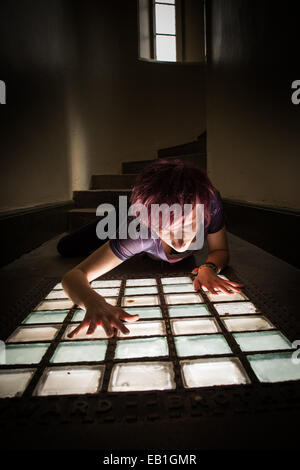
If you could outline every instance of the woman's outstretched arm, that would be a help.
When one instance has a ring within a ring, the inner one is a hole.
[[[77,328],[68,335],[71,338],[88,325],[87,334],[92,334],[95,330],[98,324],[102,325],[107,335],[113,336],[113,327],[121,330],[125,334],[130,332],[121,320],[132,321],[138,320],[139,316],[129,314],[119,307],[115,307],[111,305],[99,294],[92,289],[89,283],[100,276],[111,270],[123,262],[123,261],[114,254],[109,245],[109,241],[94,252],[87,258],[70,271],[66,273],[62,280],[63,287],[66,293],[73,302],[86,310],[86,314],[84,319]]]

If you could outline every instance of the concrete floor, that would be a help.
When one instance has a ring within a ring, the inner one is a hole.
[[[300,271],[287,263],[232,234],[228,232],[228,238],[230,253],[229,265],[234,269],[244,284],[250,283],[261,290],[267,297],[272,297],[274,301],[280,304],[286,313],[291,312],[295,313],[298,308],[298,300],[300,280]],[[2,312],[8,314],[10,309],[17,303],[22,300],[22,296],[37,285],[41,278],[54,277],[62,277],[67,271],[80,262],[83,258],[63,258],[56,252],[56,243],[63,234],[50,240],[31,252],[24,255],[15,261],[0,269],[1,295]],[[153,260],[145,255],[137,255],[114,269],[111,273],[115,275],[119,273],[146,274],[152,273],[184,271],[188,272],[205,261],[207,252],[206,242],[203,250],[196,256],[172,265],[166,262]]]

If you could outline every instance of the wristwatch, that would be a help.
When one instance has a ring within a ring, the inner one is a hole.
[[[217,275],[220,271],[219,269],[214,263],[210,262],[209,262],[202,264],[199,268],[200,271],[201,267],[206,266],[210,267]]]

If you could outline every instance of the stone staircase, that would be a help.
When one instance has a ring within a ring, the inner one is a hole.
[[[103,203],[108,203],[118,207],[119,199],[119,195],[127,196],[128,203],[137,174],[146,166],[150,163],[157,160],[128,161],[122,163],[122,174],[108,175],[92,175],[89,190],[78,191],[74,191],[73,196],[75,207],[68,212],[68,227],[70,231],[74,230],[96,219],[100,220],[100,216],[96,217],[96,208]],[[194,141],[181,145],[158,150],[157,158],[178,159],[193,163],[200,168],[206,170],[206,132]]]

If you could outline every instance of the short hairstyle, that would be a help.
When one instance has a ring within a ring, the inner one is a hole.
[[[130,203],[135,204],[139,203],[145,205],[148,209],[148,215],[151,204],[161,204],[166,203],[170,205],[177,203],[183,208],[185,203],[193,205],[197,203],[204,204],[204,216],[205,226],[209,225],[211,216],[209,209],[210,203],[216,194],[216,190],[213,186],[205,171],[197,167],[191,163],[176,159],[169,160],[165,159],[160,159],[146,166],[138,175],[131,196]]]

